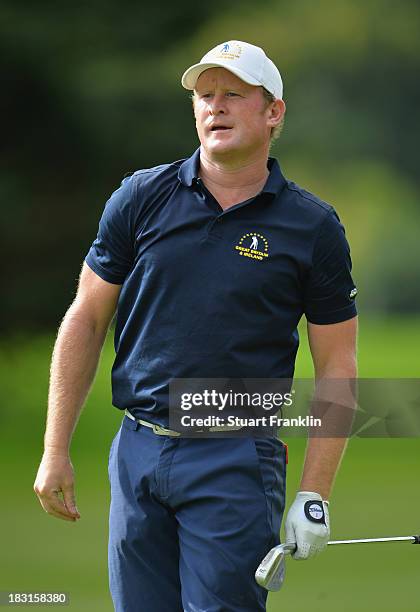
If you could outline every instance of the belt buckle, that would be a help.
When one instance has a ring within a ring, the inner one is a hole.
[[[175,437],[181,436],[180,432],[176,432],[173,430],[167,429],[161,426],[156,424],[152,424],[152,428],[153,432],[157,435]]]

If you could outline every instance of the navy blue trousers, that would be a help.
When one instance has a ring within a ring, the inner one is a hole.
[[[117,612],[261,612],[265,610],[267,592],[256,584],[254,574],[258,564],[271,547],[279,543],[279,533],[285,502],[286,450],[281,441],[271,438],[231,438],[183,439],[160,436],[124,416],[123,424],[112,442],[109,460],[109,474],[111,486],[111,499],[109,533],[109,567],[111,595]]]

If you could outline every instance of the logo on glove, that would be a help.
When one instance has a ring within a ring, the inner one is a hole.
[[[304,507],[304,511],[306,518],[312,522],[324,524],[325,526],[325,515],[323,505],[318,501],[312,501],[310,500],[305,503]]]

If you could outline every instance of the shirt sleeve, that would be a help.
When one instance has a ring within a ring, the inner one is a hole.
[[[357,313],[354,301],[357,291],[351,276],[351,270],[352,266],[349,246],[345,236],[345,232],[335,211],[331,209],[323,222],[314,246],[312,265],[305,291],[305,299],[304,308],[307,321],[317,324],[331,324],[341,322],[353,318]]]
[[[134,259],[134,243],[132,223],[134,202],[133,193],[133,177],[128,177],[123,180],[119,189],[115,191],[107,202],[100,220],[98,233],[86,257],[85,261],[91,269],[105,281],[115,284],[122,284],[132,267]]]

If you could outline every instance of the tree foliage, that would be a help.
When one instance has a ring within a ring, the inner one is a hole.
[[[404,311],[419,309],[420,285],[414,254],[419,193],[417,141],[420,125],[420,89],[417,78],[420,60],[420,5],[413,0],[355,0],[285,1],[215,3],[169,2],[143,4],[126,0],[69,4],[46,2],[33,5],[6,1],[0,9],[0,59],[3,85],[0,100],[3,122],[0,175],[2,210],[2,239],[7,261],[7,287],[2,302],[4,323],[7,327],[56,325],[72,297],[81,262],[96,232],[97,222],[105,201],[127,171],[188,156],[197,144],[188,96],[178,82],[184,69],[217,43],[232,37],[260,44],[278,65],[284,77],[287,114],[285,131],[273,150],[287,175],[334,204],[345,222],[353,249],[356,277],[363,289],[360,302],[367,308]],[[369,291],[374,276],[375,296]]]

